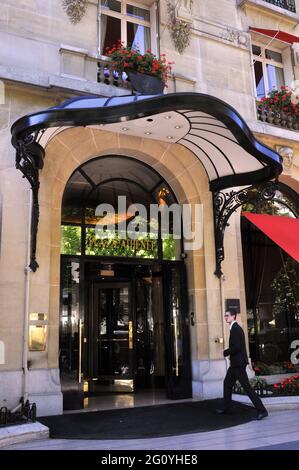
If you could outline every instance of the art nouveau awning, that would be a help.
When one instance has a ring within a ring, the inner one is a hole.
[[[282,170],[281,159],[277,153],[256,139],[243,119],[232,106],[216,98],[205,94],[189,93],[178,93],[165,95],[145,96],[132,96],[101,98],[85,96],[67,101],[58,106],[23,117],[12,125],[12,143],[17,150],[16,165],[30,182],[34,195],[34,203],[39,204],[37,200],[39,173],[42,169],[46,145],[59,133],[73,127],[82,126],[158,140],[183,146],[195,154],[205,169],[210,186],[210,190],[214,192],[231,187],[251,185],[270,180],[278,176]]]
[[[34,141],[44,148],[53,137],[68,127],[89,126],[115,132],[179,144],[187,148],[197,156],[205,169],[210,182],[210,189],[214,191],[234,186],[247,185],[271,179],[281,173],[281,163],[279,155],[273,150],[256,140],[243,119],[230,105],[216,98],[207,95],[190,93],[181,93],[177,94],[159,95],[153,97],[139,96],[114,97],[110,98],[82,97],[67,101],[60,105],[19,119],[12,127],[12,143],[17,148],[18,141],[29,134],[34,136]]]

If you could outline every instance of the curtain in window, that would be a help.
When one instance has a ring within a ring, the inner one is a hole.
[[[133,49],[139,49],[142,54],[144,54],[148,48],[149,50],[150,48],[150,28],[141,25],[130,23],[129,22],[127,26],[128,40],[128,44],[130,44],[131,45]]]
[[[150,35],[150,28],[140,25],[133,23],[128,22],[127,25],[128,44],[132,43],[131,44],[133,49],[139,49],[143,55],[147,49],[150,49],[151,40]],[[140,14],[141,9],[135,6],[132,10],[132,13],[135,18],[139,18],[144,19]]]
[[[104,52],[104,48],[106,35],[107,29],[107,16],[102,14],[101,16],[100,27],[100,52],[103,56]]]
[[[285,85],[283,69],[269,64],[268,63],[267,67],[269,90],[270,91],[274,89],[280,89],[280,87]]]

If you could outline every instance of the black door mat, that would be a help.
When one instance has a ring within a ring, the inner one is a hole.
[[[50,431],[50,437],[66,439],[105,439],[109,440],[118,439],[151,438],[211,431],[239,425],[250,421],[255,414],[254,408],[235,402],[230,414],[217,414],[216,409],[221,407],[223,400],[208,400],[195,402],[182,402],[164,405],[139,407],[114,410],[107,410],[92,412],[85,412],[39,418],[40,422],[49,427]]]

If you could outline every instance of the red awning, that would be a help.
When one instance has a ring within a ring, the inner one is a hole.
[[[274,38],[289,44],[298,43],[299,43],[299,37],[286,32],[285,32],[278,30],[262,29],[258,28],[254,28],[250,27],[250,30],[267,36],[274,39]]]
[[[299,262],[299,219],[279,216],[263,215],[246,212],[242,214],[242,215],[255,225],[286,252],[297,261]]]

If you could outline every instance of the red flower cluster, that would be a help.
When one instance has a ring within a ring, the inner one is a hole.
[[[287,392],[288,393],[294,393],[298,394],[299,392],[299,374],[296,374],[291,377],[273,385],[274,390],[279,393]]]
[[[133,70],[150,75],[155,76],[166,84],[167,80],[171,75],[172,66],[173,62],[167,62],[165,54],[161,54],[161,59],[159,59],[148,49],[145,54],[141,54],[139,49],[135,50],[128,46],[125,46],[121,43],[119,43],[111,48],[107,47],[104,54],[111,58],[115,69],[120,72],[128,70]]]
[[[299,97],[295,97],[291,90],[285,86],[281,86],[280,90],[273,89],[271,92],[269,92],[267,97],[263,97],[258,104],[260,109],[264,108],[268,111],[277,112],[284,112],[289,115],[299,116]]]

